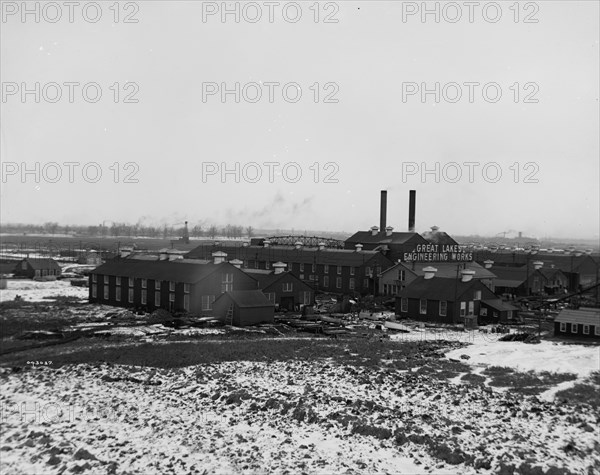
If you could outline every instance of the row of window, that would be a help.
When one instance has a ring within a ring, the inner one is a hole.
[[[460,302],[460,316],[473,315],[474,313],[474,301],[467,302]],[[447,310],[448,306],[447,301],[438,301],[438,312],[439,316],[447,316]],[[420,299],[419,304],[419,314],[426,315],[428,311],[428,307],[429,303],[427,299]],[[408,312],[408,298],[401,298],[401,312]]]
[[[574,334],[578,333],[579,329],[579,324],[575,323],[570,323],[570,332]],[[590,325],[582,324],[583,334],[588,335],[590,334]],[[567,332],[567,322],[560,322],[560,332]],[[600,336],[600,326],[594,326],[594,333],[596,336]]]
[[[39,270],[41,269],[36,269],[35,272],[35,277],[46,276],[56,276],[60,275],[60,270],[54,269],[45,269]]]
[[[221,291],[224,292],[233,290],[233,273],[224,273],[222,276],[222,280]],[[128,288],[133,288],[134,284],[134,278],[130,277],[125,277],[115,276],[115,283],[118,288],[124,283]],[[168,281],[169,292],[175,292],[176,286],[176,282]],[[109,284],[109,276],[101,276],[101,282],[106,288]],[[139,279],[141,284],[141,289],[147,289],[148,285],[147,279]],[[161,290],[161,281],[155,280],[154,283],[155,292]],[[184,283],[184,293],[190,293],[191,287],[190,283]],[[98,274],[92,274],[92,281],[94,284],[98,283]]]

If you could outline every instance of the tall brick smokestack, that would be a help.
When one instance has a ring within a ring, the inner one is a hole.
[[[386,228],[387,206],[387,191],[382,189],[381,193],[380,216],[380,228],[379,226],[380,231],[384,232]]]
[[[409,232],[415,232],[415,226],[416,204],[416,190],[410,190],[409,195],[409,209],[408,228]]]

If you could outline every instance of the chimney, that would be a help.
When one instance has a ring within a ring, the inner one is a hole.
[[[424,274],[424,279],[427,280],[432,279],[435,275],[438,269],[435,268],[431,266],[430,266],[423,268]]]
[[[282,262],[277,262],[273,264],[274,272],[274,274],[279,274],[283,273],[287,264],[286,264]]]
[[[214,260],[214,264],[220,264],[224,262],[228,254],[222,251],[217,251],[212,253],[212,256]]]
[[[493,266],[494,262],[493,260],[487,260],[483,262],[484,266],[485,269],[489,269]]]
[[[268,248],[271,243],[269,240],[264,240],[263,243],[263,247]]]
[[[323,242],[319,242],[318,244],[318,248],[320,251],[324,250],[325,246],[325,243]]]
[[[416,203],[416,190],[410,190],[409,195],[409,207],[408,230],[410,232],[415,232],[415,225]]]
[[[376,226],[374,226],[370,228],[371,232],[372,235],[375,236],[378,234],[379,230],[380,229]]]
[[[531,264],[533,264],[534,270],[538,270],[543,267],[544,263],[541,261],[535,261]]]
[[[382,230],[386,229],[387,206],[387,191],[382,189],[381,194],[380,215],[380,229]]]
[[[300,241],[296,241],[294,245],[297,250],[302,248],[303,243]]]
[[[355,246],[356,252],[361,252],[362,250],[363,245],[361,244],[356,244]]]
[[[475,275],[475,271],[468,269],[463,269],[461,272],[461,282],[468,282],[472,280],[474,275]]]
[[[234,260],[229,261],[233,266],[239,269],[240,269],[242,264],[244,262],[238,259],[234,259]]]
[[[394,227],[389,226],[385,228],[386,234],[386,236],[391,236],[393,232]]]

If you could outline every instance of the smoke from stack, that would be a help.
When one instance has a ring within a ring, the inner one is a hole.
[[[410,232],[415,232],[415,226],[416,204],[416,190],[410,190],[409,195],[409,207],[408,230]]]
[[[382,189],[381,193],[380,216],[380,224],[379,229],[383,231],[384,230],[386,229],[387,209],[387,191]]]

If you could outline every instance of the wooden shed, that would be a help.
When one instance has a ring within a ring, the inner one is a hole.
[[[61,268],[55,260],[51,258],[25,258],[16,265],[14,273],[15,277],[25,277],[33,279],[38,279],[55,278],[61,274]]]
[[[227,324],[237,326],[246,326],[264,323],[274,323],[274,304],[268,300],[262,291],[258,290],[248,290],[244,291],[229,291],[222,294],[213,302],[213,314]]]
[[[582,307],[579,309],[563,309],[555,319],[554,336],[567,337],[588,338],[600,340],[600,308],[588,308]]]

